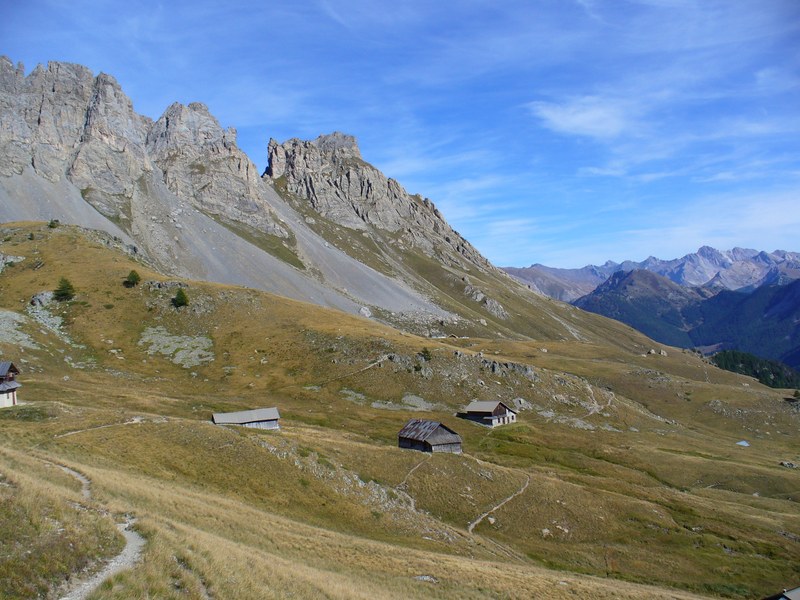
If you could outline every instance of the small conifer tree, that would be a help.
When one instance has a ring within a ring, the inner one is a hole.
[[[125,287],[135,287],[141,280],[141,278],[137,271],[131,270],[124,282]]]
[[[183,288],[179,288],[175,296],[172,300],[172,304],[177,308],[183,307],[188,305],[189,301],[188,296]]]
[[[69,280],[64,277],[61,277],[58,287],[54,291],[54,299],[60,302],[72,300],[75,295],[75,291],[74,287]]]

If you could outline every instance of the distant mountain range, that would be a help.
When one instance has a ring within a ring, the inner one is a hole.
[[[716,292],[724,289],[747,291],[768,284],[784,284],[800,278],[800,253],[777,250],[770,253],[751,249],[737,248],[726,251],[720,251],[704,245],[698,251],[673,260],[662,260],[652,256],[640,262],[626,261],[619,263],[609,261],[600,266],[590,265],[577,269],[560,269],[537,264],[524,268],[505,267],[506,271],[546,296],[567,302],[572,302],[594,290],[616,272],[623,271],[646,270],[662,276],[679,285],[686,287],[703,287]]]
[[[662,343],[687,348],[697,347],[707,353],[725,349],[735,349],[783,362],[796,369],[800,368],[800,278],[786,285],[764,284],[754,290],[740,291],[722,290],[714,294],[708,287],[683,287],[658,274],[643,270],[628,272],[618,271],[591,293],[576,300],[573,304],[585,310],[613,318],[629,325]]]
[[[537,264],[523,269],[506,268],[508,272],[541,293],[557,299],[570,302],[579,308],[615,319],[629,325],[662,343],[685,348],[698,348],[707,353],[725,349],[735,349],[782,362],[800,369],[800,253],[781,251],[767,252],[738,248],[724,252],[705,246],[694,253],[670,261],[651,257],[641,262],[626,261],[622,263],[608,262],[601,266],[590,265],[579,269],[556,269]]]

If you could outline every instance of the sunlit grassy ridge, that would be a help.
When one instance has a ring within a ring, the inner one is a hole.
[[[104,237],[34,224],[4,227],[0,252],[26,258],[0,274],[0,309],[25,316],[19,328],[36,348],[0,342],[0,351],[22,369],[20,397],[26,404],[0,413],[0,472],[12,485],[2,488],[4,506],[41,520],[70,497],[77,502],[76,483],[43,461],[72,467],[92,478],[93,502],[116,514],[133,511],[149,541],[141,564],[103,589],[103,597],[133,598],[147,590],[159,597],[225,598],[302,597],[572,597],[689,597],[692,592],[737,597],[761,596],[800,580],[800,476],[778,462],[797,460],[798,413],[782,394],[741,376],[720,371],[693,354],[668,348],[668,356],[645,354],[653,343],[624,326],[576,312],[570,321],[584,340],[566,340],[556,328],[535,339],[423,339],[368,320],[246,289],[188,281],[189,305],[178,310],[169,303],[177,288],[145,265],[108,247]],[[429,456],[396,448],[396,433],[410,416],[440,419],[464,437],[464,456]],[[491,431],[453,417],[472,398],[530,402],[517,425]],[[279,405],[284,429],[275,434],[210,425],[211,412]],[[73,531],[96,531],[76,554],[84,565],[114,552],[113,522],[95,512],[71,518],[69,504],[59,512],[74,521]],[[76,299],[47,308],[64,322],[57,332],[32,319],[27,305],[34,293],[54,289],[62,276],[74,283]],[[174,354],[145,340],[154,329],[166,340],[209,340],[212,358],[184,368]],[[80,565],[45,566],[61,546],[45,544],[37,576],[49,586]],[[133,267],[143,276],[140,285],[128,289],[121,284]],[[466,527],[487,511],[491,513],[470,534]],[[573,310],[551,302],[556,318]],[[527,319],[555,322],[532,309]],[[41,504],[24,500],[27,490],[35,490]],[[417,397],[421,412],[403,399]],[[414,578],[431,575],[438,583]]]

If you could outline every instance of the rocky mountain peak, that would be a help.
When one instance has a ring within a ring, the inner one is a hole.
[[[95,91],[95,79],[89,69],[77,64],[51,62],[45,67],[39,65],[26,77],[21,64],[15,68],[9,59],[4,57],[0,62],[0,107],[3,112],[3,125],[0,129],[0,175],[8,176],[21,173],[30,166],[41,176],[52,182],[58,181],[68,167],[78,143],[85,129],[87,107]]]
[[[173,103],[154,124],[149,133],[147,141],[149,148],[157,154],[163,154],[189,146],[194,147],[207,147],[219,144],[229,149],[236,145],[236,131],[232,128],[224,130],[205,104],[194,101],[187,106],[180,103]]]
[[[361,159],[361,154],[355,137],[350,135],[339,132],[335,132],[325,135],[321,135],[313,142],[320,150],[323,154],[336,155],[339,159],[354,158]]]
[[[490,268],[488,261],[451,227],[429,199],[409,194],[396,180],[388,178],[376,168],[362,160],[356,140],[353,136],[337,132],[309,141],[291,139],[281,144],[271,139],[268,148],[268,167],[263,176],[290,196],[308,202],[313,209],[325,218],[352,229],[365,230],[373,228],[393,234],[402,247],[412,247],[447,264],[460,265],[468,269],[470,264],[481,269]]]
[[[685,258],[690,259],[694,258],[698,263],[700,260],[704,260],[712,265],[717,266],[727,266],[732,263],[731,259],[718,250],[709,246],[703,246],[696,252],[696,258],[689,255]]]
[[[194,102],[187,105],[173,103],[151,127],[147,136],[147,151],[161,171],[167,188],[178,197],[190,199],[193,204],[207,213],[230,220],[244,222],[266,233],[286,238],[289,233],[273,213],[265,197],[257,168],[236,143],[236,132],[234,128],[223,129],[204,103]]]
[[[23,62],[18,62],[16,68],[8,56],[4,55],[0,57],[0,89],[10,92],[15,91],[19,83],[24,80],[25,69]]]

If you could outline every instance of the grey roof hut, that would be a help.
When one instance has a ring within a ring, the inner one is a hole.
[[[517,418],[517,413],[501,401],[472,401],[466,408],[464,413],[459,413],[460,417],[491,427],[507,424],[515,423]]]
[[[222,425],[238,425],[251,428],[274,430],[280,429],[279,422],[280,416],[277,408],[271,407],[243,411],[224,413],[213,413],[212,420],[215,424]]]
[[[782,593],[775,594],[764,599],[765,600],[800,600],[800,587],[797,587],[793,589],[784,589]]]
[[[19,373],[18,369],[11,361],[0,361],[0,408],[9,407],[17,405],[17,401],[16,390],[23,386],[14,380]]]
[[[439,422],[421,419],[410,419],[398,434],[400,448],[407,448],[427,452],[462,453],[462,439],[456,432]]]

